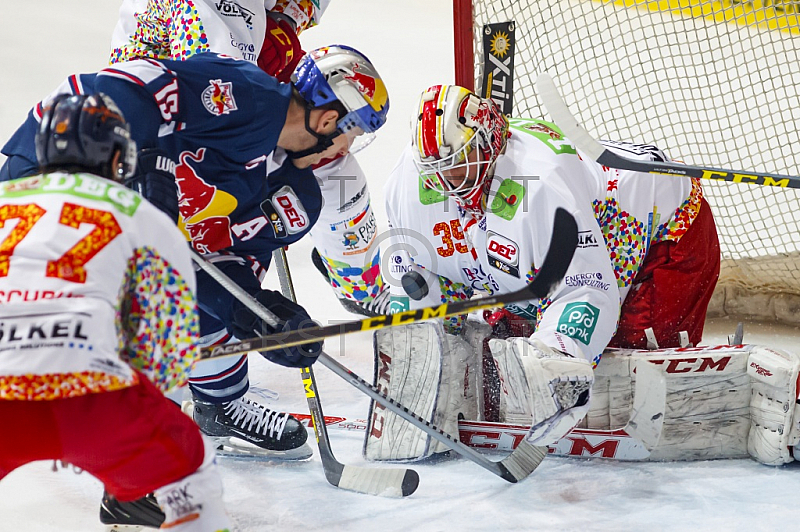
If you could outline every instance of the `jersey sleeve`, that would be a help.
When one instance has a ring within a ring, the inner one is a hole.
[[[198,356],[199,326],[195,292],[195,276],[187,245],[179,231],[166,216],[147,203],[137,213],[135,221],[142,227],[141,237],[129,260],[124,282],[119,326],[122,358],[142,373],[164,393],[185,383],[192,366]]]
[[[320,184],[323,200],[323,207],[318,221],[311,232],[312,239],[327,269],[332,286],[338,297],[368,303],[381,292],[383,285],[380,269],[380,253],[378,226],[372,206],[366,176],[354,156],[348,155],[313,170]]]
[[[534,196],[531,211],[538,214],[530,217],[526,229],[531,237],[525,240],[534,243],[535,267],[527,276],[532,280],[548,251],[556,208],[563,207],[576,218],[579,231],[579,244],[564,278],[549,297],[536,302],[537,318],[536,329],[532,337],[539,339],[552,348],[586,359],[596,364],[616,329],[620,307],[620,298],[612,265],[599,227],[592,212],[575,208],[574,202],[548,187],[541,187]]]

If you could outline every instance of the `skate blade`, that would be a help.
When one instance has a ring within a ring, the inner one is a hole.
[[[312,457],[313,453],[309,445],[305,443],[299,447],[284,451],[264,449],[253,445],[243,440],[237,438],[227,437],[210,437],[216,446],[216,456],[228,459],[254,461],[272,461],[276,462],[297,461],[304,461],[308,460]]]

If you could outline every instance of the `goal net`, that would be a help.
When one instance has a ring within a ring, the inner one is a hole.
[[[457,83],[468,85],[481,77],[483,24],[514,21],[516,42],[513,117],[549,118],[535,91],[535,79],[540,72],[549,72],[577,119],[597,138],[652,143],[662,148],[671,158],[691,164],[796,175],[800,174],[799,126],[800,122],[800,0],[711,1],[703,0],[455,0]],[[723,261],[720,281],[709,315],[731,314],[800,324],[800,194],[792,189],[703,181],[703,190],[713,210],[722,248]]]

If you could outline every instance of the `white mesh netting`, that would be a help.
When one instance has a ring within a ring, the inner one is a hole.
[[[662,148],[671,158],[698,165],[799,175],[800,157],[793,150],[798,144],[800,68],[800,26],[797,15],[800,3],[767,3],[774,7],[754,8],[751,2],[702,2],[698,0],[620,0],[614,3],[585,0],[473,0],[476,78],[480,80],[482,24],[515,20],[516,38],[514,116],[548,118],[536,94],[534,80],[542,70],[551,74],[574,114],[594,137],[652,143]],[[704,191],[712,206],[722,246],[723,264],[719,287],[710,314],[742,314],[800,323],[800,193],[789,189],[703,181]]]

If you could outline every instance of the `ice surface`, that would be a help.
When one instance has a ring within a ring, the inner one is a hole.
[[[226,461],[221,464],[227,508],[242,531],[293,530],[438,530],[794,530],[800,516],[800,507],[794,502],[800,489],[800,467],[769,468],[748,460],[659,464],[548,458],[528,480],[514,486],[463,460],[415,467],[422,477],[418,491],[406,500],[386,499],[342,491],[328,485],[317,455],[308,463],[281,466]],[[365,52],[379,69],[390,91],[392,106],[389,123],[359,158],[368,178],[378,220],[385,220],[382,187],[408,137],[409,118],[419,92],[431,84],[453,82],[450,0],[334,0],[321,26],[308,31],[302,39],[306,49],[333,43],[349,44]],[[39,0],[16,4],[15,14],[8,17],[11,1],[5,0],[0,25],[0,138],[3,142],[24,118],[30,106],[50,92],[69,73],[95,71],[106,65],[107,45],[116,18],[117,2],[110,0]],[[50,463],[35,463],[16,470],[0,483],[0,532],[87,532],[104,530],[97,518],[102,486],[87,474],[76,475],[66,469],[53,474]],[[288,251],[300,302],[309,306],[312,316],[322,321],[354,319],[342,310],[309,261],[310,242],[300,242]],[[252,385],[279,391],[280,399],[273,404],[288,410],[306,412],[299,371],[276,367],[255,356],[250,358]],[[368,401],[353,388],[320,366],[316,373],[325,413],[357,418],[366,416]],[[372,374],[370,336],[359,335],[325,343],[327,351],[365,378]],[[744,339],[794,350],[799,335],[795,328],[747,324]],[[362,464],[360,434],[332,430],[332,446],[339,461]],[[709,325],[705,344],[722,343],[736,323],[723,320]],[[24,431],[27,427],[1,427],[5,431]]]

